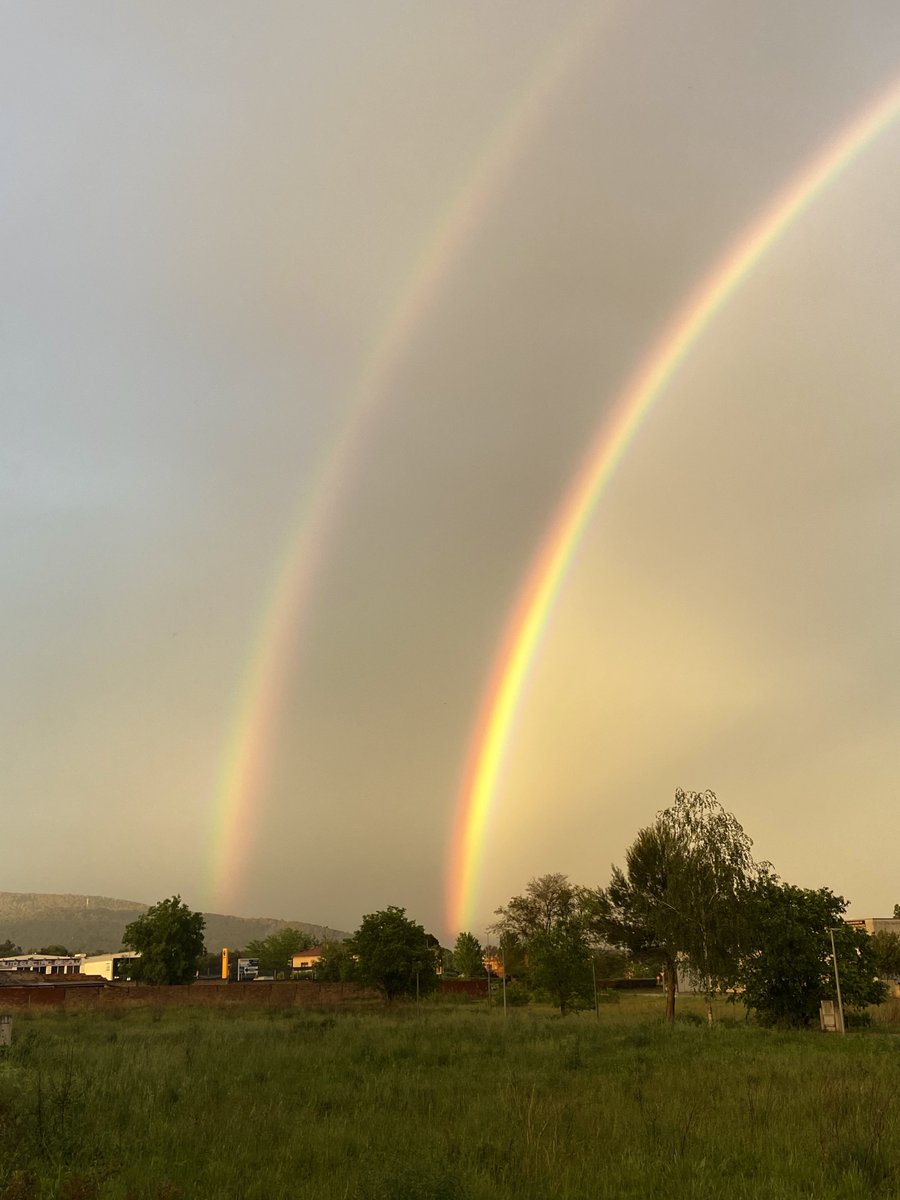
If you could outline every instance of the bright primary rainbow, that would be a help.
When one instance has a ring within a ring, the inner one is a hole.
[[[411,342],[432,309],[441,286],[530,143],[558,88],[588,51],[615,5],[580,9],[543,56],[524,94],[512,105],[481,150],[460,189],[443,208],[432,227],[391,312],[372,341],[360,379],[348,403],[347,414],[339,438],[305,490],[272,577],[249,653],[215,790],[207,890],[211,903],[223,908],[233,904],[249,857],[268,776],[271,752],[299,635],[328,534],[337,514],[343,482],[362,445],[369,417],[387,395],[387,386]]]
[[[726,252],[679,309],[614,404],[546,532],[508,620],[482,702],[457,803],[447,882],[447,920],[451,930],[466,930],[477,913],[479,877],[490,820],[519,705],[544,632],[583,535],[604,488],[653,405],[713,319],[783,233],[866,147],[891,125],[900,112],[900,83],[894,83],[836,135],[799,173]]]

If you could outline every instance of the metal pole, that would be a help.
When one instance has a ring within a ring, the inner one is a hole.
[[[840,1034],[845,1035],[845,1024],[840,987],[838,964],[834,939],[834,930],[830,928],[829,933],[831,941],[833,963],[834,969],[840,1028]]]
[[[596,966],[595,961],[592,957],[591,963],[592,971],[594,1002],[596,1017],[598,1021],[600,1018],[599,1001],[596,976]]]
[[[503,1007],[504,1017],[508,1016],[507,1005],[506,976],[505,957],[505,949],[501,950],[502,956],[502,983]]]

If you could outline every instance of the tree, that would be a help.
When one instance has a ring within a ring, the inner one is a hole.
[[[654,956],[647,965],[638,957],[633,956],[621,949],[603,943],[592,946],[591,959],[598,982],[624,978],[634,974],[635,968],[644,968],[652,965],[654,975],[658,971],[659,965]]]
[[[676,848],[670,880],[669,899],[676,909],[681,922],[680,949],[691,981],[702,989],[707,1001],[708,1020],[712,1021],[712,996],[735,984],[740,960],[747,898],[753,882],[770,871],[769,864],[755,864],[752,855],[752,843],[735,817],[724,809],[712,791],[686,792],[680,789],[675,792],[675,803],[659,815],[660,822],[670,833]]]
[[[874,956],[876,971],[879,977],[883,979],[900,979],[900,935],[886,930],[880,930],[871,935],[871,944]]]
[[[357,965],[349,941],[327,941],[322,944],[322,956],[314,969],[315,980],[330,982],[345,982],[357,979]]]
[[[528,962],[532,986],[548,995],[562,1016],[588,1003],[592,994],[593,986],[590,949],[585,926],[581,920],[569,919],[559,923],[548,931],[536,934],[528,946]]]
[[[491,928],[499,933],[506,972],[515,975],[523,966],[532,986],[548,994],[563,1015],[589,998],[592,991],[588,915],[585,905],[586,891],[570,883],[566,875],[557,873],[531,879],[522,896],[514,896],[507,905],[496,910],[498,920]]]
[[[595,927],[602,937],[638,957],[653,957],[662,964],[666,991],[666,1020],[673,1021],[675,1016],[676,970],[680,944],[678,923],[668,897],[670,866],[674,859],[675,849],[670,834],[657,824],[640,830],[633,844],[626,852],[625,870],[613,865],[609,886],[596,893]]]
[[[900,904],[895,904],[893,912],[893,919],[900,919]]]
[[[845,1007],[863,1007],[883,1001],[886,989],[876,978],[876,955],[869,935],[842,922],[847,903],[827,888],[803,889],[769,878],[759,880],[750,893],[748,938],[740,974],[744,1003],[766,1024],[805,1028],[817,1020],[821,1001],[837,997],[831,945],[832,932],[838,961],[842,999]]]
[[[261,974],[272,975],[291,972],[293,956],[311,948],[314,943],[309,935],[295,928],[288,926],[269,935],[265,938],[249,942],[242,957],[255,958],[259,960],[259,969]]]
[[[60,944],[51,944],[41,948],[38,953],[49,956],[64,957],[70,956],[70,951],[64,946]]]
[[[460,977],[467,979],[484,976],[484,950],[479,940],[471,932],[461,932],[457,938],[453,954],[453,966]]]
[[[580,916],[580,889],[570,883],[566,874],[554,873],[531,879],[526,887],[524,895],[513,897],[506,906],[494,911],[499,920],[491,927],[499,932],[513,934],[525,944],[538,932],[549,932],[560,924]]]
[[[364,984],[378,988],[390,1003],[399,995],[423,994],[433,990],[437,983],[435,964],[435,939],[425,933],[424,928],[406,917],[405,908],[390,906],[384,910],[364,916],[361,926],[347,943],[349,952],[356,958],[356,977]]]
[[[205,922],[202,912],[192,912],[177,895],[159,902],[126,927],[123,936],[123,945],[140,953],[142,957],[133,964],[132,977],[151,984],[182,984],[190,982],[195,976],[201,960],[206,953],[203,938]]]
[[[21,946],[17,945],[12,940],[8,939],[0,944],[0,957],[12,957],[22,954]]]
[[[643,957],[655,952],[662,962],[666,988],[666,1019],[674,1020],[677,969],[680,963],[706,996],[708,1020],[712,1021],[712,996],[735,982],[739,965],[747,895],[755,879],[767,873],[769,864],[755,865],[751,852],[752,843],[734,816],[723,809],[713,792],[688,792],[678,788],[673,805],[659,813],[653,825],[641,830],[626,855],[626,871],[613,866],[610,886],[596,895],[597,928],[609,941]]]

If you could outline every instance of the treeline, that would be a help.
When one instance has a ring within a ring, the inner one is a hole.
[[[38,948],[34,947],[24,951],[21,946],[9,939],[0,942],[0,958],[14,957],[24,954],[37,954],[51,956],[68,957],[71,952],[64,946],[60,944],[52,944]]]
[[[559,873],[532,879],[523,892],[496,910],[492,932],[497,944],[483,946],[470,931],[461,932],[451,953],[396,906],[367,916],[351,939],[326,946],[315,978],[358,981],[379,988],[389,1001],[399,995],[422,994],[435,987],[439,968],[466,978],[482,976],[491,966],[517,986],[509,995],[519,1002],[531,995],[550,1001],[564,1014],[593,1004],[598,979],[645,974],[660,977],[666,992],[665,1018],[674,1020],[679,975],[706,997],[708,1018],[712,1021],[714,997],[729,992],[765,1023],[802,1027],[817,1021],[821,1000],[835,998],[835,954],[845,1006],[857,1010],[882,1001],[887,993],[883,979],[900,976],[900,937],[892,933],[867,934],[843,922],[847,902],[827,888],[803,889],[780,880],[769,863],[754,861],[751,841],[733,814],[725,811],[713,792],[676,791],[673,805],[659,812],[654,822],[639,832],[605,888],[580,886]]]
[[[677,791],[672,806],[660,811],[652,824],[640,830],[605,888],[577,885],[560,873],[532,879],[523,892],[496,910],[492,932],[497,944],[484,947],[470,931],[461,931],[451,952],[396,905],[367,915],[349,939],[324,943],[313,976],[322,981],[352,981],[379,989],[386,999],[430,993],[442,971],[470,979],[494,970],[518,986],[510,995],[519,1002],[532,995],[552,1002],[563,1015],[594,1003],[598,979],[649,974],[660,977],[666,992],[665,1018],[674,1020],[679,975],[705,996],[711,1021],[714,997],[729,992],[765,1023],[801,1027],[817,1021],[821,1000],[834,998],[838,966],[843,1004],[860,1010],[885,999],[887,979],[900,977],[900,936],[886,931],[870,935],[843,922],[847,902],[828,888],[804,889],[780,880],[769,863],[753,861],[752,843],[733,814],[725,811],[713,792]],[[177,896],[159,903],[127,927],[123,943],[143,954],[132,966],[139,979],[161,983],[190,982],[205,960],[214,973],[219,955],[207,956],[203,944],[203,915],[189,911]],[[231,953],[259,960],[260,974],[288,978],[294,956],[312,948],[308,933],[288,927]]]
[[[713,792],[676,791],[674,803],[637,834],[621,866],[614,865],[607,888],[589,888],[571,884],[565,875],[548,875],[531,881],[524,893],[497,910],[496,930],[506,972],[550,996],[563,1013],[588,1001],[598,964],[616,952],[625,956],[625,971],[659,971],[666,990],[666,1018],[674,1021],[678,973],[706,997],[708,1017],[712,1020],[714,996],[729,992],[765,1023],[806,1027],[817,1019],[821,1000],[835,998],[835,961],[837,957],[843,1003],[859,1010],[886,998],[884,979],[900,975],[900,936],[885,932],[871,936],[843,922],[847,902],[827,888],[805,889],[781,881],[769,863],[754,862],[751,841],[735,817],[721,806]]]

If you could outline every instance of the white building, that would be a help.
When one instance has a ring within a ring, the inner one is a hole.
[[[11,956],[0,959],[0,971],[7,972],[26,972],[50,975],[57,975],[79,973],[84,955],[60,956],[48,955],[36,953]]]
[[[871,917],[855,919],[845,919],[845,923],[849,926],[863,930],[870,935],[884,931],[900,935],[900,918],[884,918]]]
[[[140,952],[128,951],[119,951],[114,953],[82,956],[80,969],[83,974],[98,976],[111,981],[123,977],[123,964],[131,960],[141,957]]]

